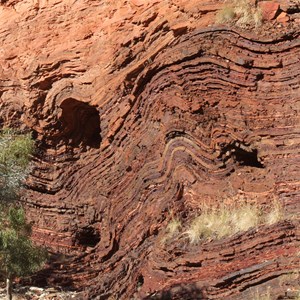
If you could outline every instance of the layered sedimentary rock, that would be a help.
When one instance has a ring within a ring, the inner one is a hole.
[[[273,296],[292,297],[300,279],[293,273],[299,271],[299,232],[300,50],[298,4],[291,1],[286,9],[292,20],[284,26],[273,21],[258,29],[247,30],[214,24],[214,15],[221,6],[219,2],[177,1],[51,1],[6,1],[1,7],[1,53],[0,88],[1,120],[2,124],[19,125],[32,131],[38,148],[33,160],[33,168],[27,183],[29,189],[24,199],[29,217],[35,222],[34,239],[56,252],[54,263],[46,271],[47,281],[81,290],[83,299],[199,299],[252,299],[255,292],[263,293],[271,286]],[[162,243],[167,224],[175,216],[187,225],[202,206],[239,201],[250,201],[267,206],[275,197],[283,205],[288,220],[269,226],[261,226],[220,241],[209,241],[192,246],[183,234],[166,243]]]

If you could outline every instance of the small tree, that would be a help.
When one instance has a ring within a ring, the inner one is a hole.
[[[0,199],[1,203],[6,202],[13,201],[18,198],[19,189],[22,181],[26,178],[28,171],[28,164],[32,153],[34,149],[34,144],[30,134],[17,134],[17,132],[11,129],[5,129],[0,132]]]
[[[31,234],[31,225],[26,220],[24,211],[22,208],[14,207],[10,207],[7,214],[2,213],[0,217],[0,271],[2,276],[6,279],[7,287],[7,299],[12,299],[12,283],[15,278],[29,275],[39,270],[47,258],[47,254],[44,249],[33,244],[30,238]]]
[[[14,201],[19,199],[20,193],[21,182],[25,179],[28,172],[28,166],[29,160],[34,148],[34,144],[30,134],[21,135],[10,129],[7,129],[0,132],[0,230],[0,273],[3,279],[6,279],[7,285],[7,299],[12,299],[12,283],[15,278],[29,275],[38,270],[46,260],[46,251],[42,248],[34,245],[30,239],[31,233],[31,226],[26,220],[25,214],[23,209],[15,205]]]

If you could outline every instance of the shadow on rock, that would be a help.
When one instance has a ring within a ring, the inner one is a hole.
[[[168,290],[163,291],[152,294],[142,299],[145,300],[180,300],[184,299],[187,300],[206,299],[203,294],[202,290],[194,284],[186,285],[181,284],[172,287]]]

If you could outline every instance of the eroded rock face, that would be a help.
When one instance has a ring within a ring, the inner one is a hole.
[[[150,298],[193,299],[200,298],[253,299],[253,290],[265,291],[271,284],[273,296],[288,295],[283,277],[299,268],[299,170],[300,50],[298,4],[290,2],[291,22],[282,29],[267,23],[263,28],[251,31],[214,25],[214,16],[221,4],[213,1],[113,1],[25,1],[6,1],[0,8],[1,20],[0,38],[2,43],[0,77],[2,124],[19,124],[32,130],[37,141],[38,151],[34,158],[34,169],[28,180],[29,190],[25,199],[29,217],[35,221],[34,238],[59,253],[47,276],[48,281],[75,287],[84,291],[82,299],[146,299]],[[287,216],[296,215],[298,219],[256,229],[227,239],[191,246],[183,236],[176,238],[170,243],[162,243],[166,225],[175,215],[187,224],[202,205],[246,199],[264,204],[276,197],[284,205]],[[298,284],[297,279],[288,281],[291,288]]]

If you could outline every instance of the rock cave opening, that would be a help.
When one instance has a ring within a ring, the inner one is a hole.
[[[233,154],[234,157],[236,162],[238,162],[239,165],[244,166],[248,166],[258,168],[264,168],[264,166],[258,159],[258,153],[257,149],[255,149],[248,151],[238,147],[235,147],[234,150],[235,150]]]
[[[266,168],[263,164],[259,159],[258,154],[258,150],[245,145],[242,143],[238,142],[235,142],[228,144],[225,146],[223,145],[222,149],[221,156],[223,156],[225,161],[227,161],[231,156],[234,160],[237,165],[241,166],[247,166],[257,168]]]
[[[101,140],[100,129],[100,117],[99,113],[96,108],[92,106],[87,103],[82,102],[72,98],[67,98],[69,99],[64,100],[60,106],[62,111],[60,120],[62,127],[62,134],[67,143],[74,147],[83,146],[88,146],[92,148],[99,148]]]
[[[87,247],[94,247],[100,242],[101,238],[99,233],[95,228],[91,227],[84,227],[77,231],[75,236],[76,244],[80,246]]]

